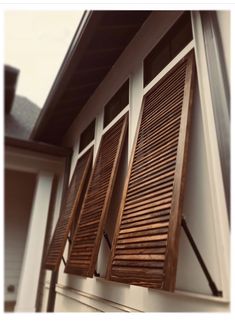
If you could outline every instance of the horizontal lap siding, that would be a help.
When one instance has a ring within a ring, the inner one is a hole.
[[[94,272],[99,248],[108,211],[118,167],[127,129],[128,119],[127,114],[112,127],[102,136],[96,160],[86,194],[73,240],[65,272],[92,277]]]
[[[184,110],[189,108],[189,102],[185,103],[186,94],[190,91],[187,83],[192,81],[187,78],[192,69],[191,56],[188,58],[183,60],[145,97],[144,104],[134,151],[131,162],[128,181],[119,216],[119,221],[116,228],[111,257],[107,274],[107,278],[116,281],[156,288],[165,288],[166,268],[166,258],[169,254],[168,247],[168,237],[171,231],[171,217],[180,217],[179,214],[172,215],[173,200],[179,198],[174,191],[179,189],[176,181],[179,165],[179,147],[185,143],[185,134],[181,134],[185,116]]]
[[[75,218],[77,212],[77,208],[80,201],[82,191],[86,185],[87,176],[91,169],[92,161],[93,149],[91,149],[86,153],[78,160],[74,171],[73,176],[66,195],[65,203],[62,210],[62,213],[59,219],[53,236],[51,241],[46,259],[45,266],[46,268],[54,271],[58,269],[63,253],[66,243],[67,238],[74,218]]]

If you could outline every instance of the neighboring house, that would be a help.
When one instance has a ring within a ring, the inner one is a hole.
[[[15,311],[96,312],[228,312],[230,308],[230,183],[230,133],[230,86],[230,13],[221,11],[188,12],[176,11],[93,11],[84,13],[57,77],[32,132],[29,140],[6,139],[5,163],[6,169],[6,189],[14,179],[16,186],[25,187],[25,197],[15,199],[15,206],[20,205],[22,212],[11,211],[14,225],[10,231],[22,244],[14,244],[6,232],[6,263],[11,246],[11,254],[23,255],[23,263],[18,265],[17,283],[5,279],[6,289],[5,300],[16,300]],[[6,190],[6,217],[13,204]],[[24,220],[24,225],[16,222],[19,217]]]
[[[28,224],[32,205],[34,188],[35,188],[36,175],[28,173],[22,173],[16,170],[11,170],[7,168],[5,174],[5,258],[5,296],[9,306],[16,300],[16,294],[20,272],[22,261]],[[5,111],[5,133],[6,141],[12,143],[17,139],[28,139],[38,116],[40,111],[40,109],[28,99],[17,95],[7,102],[9,102],[8,111]],[[10,67],[7,67],[4,73],[8,73]]]
[[[35,104],[28,99],[22,96],[16,95],[14,101],[12,109],[10,113],[5,115],[5,136],[18,138],[25,139],[29,139],[32,130],[38,117],[40,112],[40,108]]]
[[[35,104],[28,99],[22,96],[16,95],[15,94],[20,71],[12,66],[6,65],[4,66],[5,96],[4,94],[5,105],[5,114],[4,118],[5,126],[4,132],[6,137],[16,138],[21,139],[29,139],[30,135],[38,117],[40,112],[40,108]]]
[[[5,191],[5,215],[4,228],[5,234],[4,241],[5,251],[4,266],[5,280],[4,284],[5,300],[5,311],[13,311],[17,299],[19,282],[20,277],[23,271],[22,269],[25,252],[27,248],[27,241],[31,232],[37,243],[43,246],[45,237],[43,235],[41,243],[36,234],[41,229],[37,227],[36,232],[32,233],[30,229],[32,225],[32,209],[36,198],[36,194],[42,184],[43,178],[47,179],[44,186],[50,185],[50,173],[53,174],[54,187],[57,181],[62,181],[64,169],[64,160],[71,151],[34,142],[29,139],[30,135],[40,111],[39,107],[26,98],[16,95],[15,94],[19,71],[13,67],[5,66],[5,119]],[[47,218],[48,206],[47,202],[51,200],[50,195],[42,200],[42,208],[37,209],[40,214],[38,220],[43,222],[42,216],[47,225]],[[40,259],[42,255],[38,244],[37,246],[39,254],[39,263],[37,267],[40,273]],[[60,199],[60,193],[58,189],[57,199]],[[35,281],[37,292],[38,277]]]

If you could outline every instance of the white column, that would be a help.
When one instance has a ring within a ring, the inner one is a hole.
[[[37,292],[41,265],[46,228],[53,181],[53,174],[46,172],[39,172],[34,198],[34,199],[29,226],[26,243],[18,290],[17,299],[15,309],[16,312],[35,312]]]

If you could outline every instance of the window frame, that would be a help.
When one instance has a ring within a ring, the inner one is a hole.
[[[85,149],[88,149],[86,148],[92,144],[90,143],[93,143],[95,139],[96,129],[96,118],[94,118],[83,130],[80,134],[79,136],[78,153],[79,155],[84,152]],[[89,141],[85,146],[81,148],[81,143],[82,137],[84,134],[84,133],[88,131],[89,127],[92,127],[92,140]]]
[[[229,249],[230,251],[229,240],[230,236],[229,229],[228,218],[220,216],[227,212],[225,198],[223,202],[223,182],[221,176],[217,177],[217,174],[215,170],[220,170],[219,161],[218,162],[219,156],[214,151],[215,149],[210,147],[211,136],[217,137],[215,131],[211,130],[211,123],[214,123],[213,111],[206,106],[211,105],[209,86],[209,82],[207,72],[207,66],[206,57],[204,51],[204,44],[202,36],[202,25],[199,11],[192,14],[191,20],[192,22],[193,37],[192,41],[185,46],[155,77],[152,81],[145,86],[143,85],[143,92],[142,97],[144,97],[167,72],[192,50],[195,50],[196,67],[197,71],[197,77],[199,85],[199,93],[202,104],[205,108],[203,112],[205,120],[203,126],[203,130],[206,129],[206,134],[209,134],[205,138],[208,151],[207,161],[209,173],[211,190],[212,194],[212,199],[218,207],[216,214],[212,214],[213,224],[215,228],[215,241],[218,248],[217,259],[220,267],[225,267],[225,272],[221,271],[219,276],[222,284],[220,288],[223,292],[223,297],[217,297],[200,293],[177,289],[173,292],[174,293],[160,290],[156,291],[161,294],[173,294],[177,296],[184,297],[184,296],[198,299],[215,301],[219,303],[229,302],[230,299],[229,294]],[[106,281],[110,281],[104,278],[97,278],[97,280]],[[112,284],[118,285],[122,285],[121,283],[112,281]],[[213,189],[219,185],[219,189],[216,193]],[[207,99],[203,98],[207,95],[207,91],[209,93],[209,97]],[[225,246],[227,253],[224,253],[223,245]],[[209,166],[212,161],[213,171]],[[220,206],[221,196],[222,194],[222,206]],[[130,106],[130,120],[131,118],[131,108]],[[207,75],[206,82],[204,76]],[[216,157],[213,156],[214,152]],[[222,238],[223,246],[221,243]],[[144,67],[142,63],[142,69]]]
[[[109,208],[109,201],[111,201],[112,195],[113,185],[109,179],[107,191],[105,198],[104,205],[106,206],[104,210],[102,207],[102,211],[100,215],[100,221],[98,225],[97,234],[95,240],[95,244],[91,256],[91,262],[87,269],[87,272],[85,273],[86,269],[78,268],[74,268],[73,265],[69,265],[70,253],[72,250],[75,239],[76,242],[76,238],[72,241],[72,245],[69,249],[69,254],[67,259],[67,263],[64,271],[65,273],[79,275],[89,277],[93,277],[94,272],[96,265],[101,244],[101,232],[102,228],[100,224],[104,223],[104,227],[105,226],[107,215]],[[118,140],[119,143],[117,147],[117,152],[121,150],[121,152],[115,154],[121,154],[125,140],[125,136],[127,135],[127,131],[129,123],[129,117],[127,113],[126,116],[119,116],[118,121],[123,117],[123,123],[121,129],[120,136]],[[84,200],[82,204],[81,211],[82,212],[85,207],[85,202],[87,191],[88,193],[89,186],[92,181],[93,173],[95,173],[96,168],[93,164],[93,167]],[[111,127],[111,125],[105,132],[104,131],[99,139],[98,147],[99,146],[98,152],[93,156],[96,162],[98,161],[101,141],[103,136]],[[114,165],[119,164],[120,156],[116,155],[114,161]],[[115,173],[117,172],[114,166],[110,179],[116,177]],[[79,222],[82,217],[81,212],[79,216]],[[78,221],[77,227],[80,225]],[[111,195],[109,194],[111,190]]]
[[[229,302],[230,298],[230,261],[229,257],[230,253],[230,246],[229,217],[225,217],[228,213],[226,205],[226,200],[223,187],[223,180],[221,170],[220,159],[218,149],[218,140],[216,135],[215,124],[208,71],[208,64],[206,59],[205,46],[203,35],[203,26],[199,10],[191,13],[191,19],[193,38],[191,42],[184,48],[156,75],[154,79],[145,86],[143,80],[143,98],[155,85],[173,66],[193,49],[195,53],[196,66],[200,100],[201,101],[203,118],[203,132],[205,132],[205,142],[207,153],[206,157],[207,161],[210,183],[211,198],[213,203],[213,222],[215,234],[215,240],[217,249],[217,256],[216,256],[220,269],[219,278],[221,282],[221,289],[223,292],[223,296],[219,298],[194,292],[189,292],[185,290],[175,290],[174,294],[190,296],[207,300],[215,300],[219,302]],[[167,293],[169,292],[159,291],[162,293]],[[144,69],[144,64],[142,64],[142,69]],[[217,141],[212,141],[214,137]],[[217,187],[217,191],[213,189]]]
[[[163,69],[152,81],[145,86],[143,84],[143,96],[168,72],[176,63],[192,49],[195,50],[197,72],[199,85],[200,89],[199,93],[202,105],[206,109],[203,111],[204,119],[204,130],[208,136],[206,136],[206,144],[208,149],[207,156],[208,164],[212,160],[213,169],[209,169],[211,190],[213,187],[219,189],[214,193],[212,189],[213,201],[215,204],[214,210],[217,212],[213,220],[216,230],[216,235],[215,239],[217,242],[219,258],[218,258],[220,266],[223,266],[223,262],[225,261],[225,274],[221,273],[223,278],[222,283],[223,297],[219,298],[192,292],[187,292],[183,290],[177,290],[173,293],[176,295],[203,299],[204,300],[211,300],[219,302],[224,302],[229,301],[229,262],[227,252],[224,256],[221,240],[222,235],[223,246],[229,250],[229,234],[226,220],[220,219],[224,212],[226,213],[226,207],[222,200],[222,205],[220,207],[221,193],[223,197],[223,187],[221,187],[221,178],[220,173],[216,174],[216,170],[220,170],[219,159],[214,146],[210,149],[210,144],[211,136],[215,136],[213,126],[209,124],[214,122],[213,115],[210,109],[208,110],[211,104],[210,99],[210,90],[209,93],[209,97],[205,99],[207,90],[209,89],[207,77],[205,82],[202,75],[207,76],[207,65],[203,48],[204,47],[203,38],[200,39],[202,32],[202,25],[200,21],[200,13],[195,11],[192,15],[193,40],[180,52]],[[129,111],[131,96],[131,92],[129,90],[129,104],[126,108],[125,112],[121,111],[106,127],[103,127],[104,114],[104,109],[97,118],[97,122],[99,125],[99,139],[95,136],[94,143],[99,143],[102,136],[127,110],[129,112],[129,116],[131,120],[131,111]],[[104,280],[107,282],[105,278],[96,278],[96,280]],[[162,294],[169,294],[168,292],[158,291]],[[128,138],[130,139],[130,121]],[[120,283],[113,283],[116,285],[120,285]],[[203,63],[201,67],[199,62]],[[220,223],[223,226],[220,228]],[[219,216],[222,211],[222,214]]]
[[[143,87],[146,87],[164,68],[182,51],[184,47],[185,47],[193,40],[193,36],[192,23],[190,16],[190,12],[186,11],[174,22],[174,23],[162,36],[158,42],[146,56],[144,57],[143,62]],[[181,30],[182,26],[184,26],[184,21],[188,19],[188,17],[191,27],[191,33],[192,39],[185,46],[180,49],[182,50],[176,50],[177,54],[173,53],[172,52],[172,43],[175,37],[171,35],[173,34],[174,36],[175,30],[177,31]],[[149,77],[150,71],[148,64],[150,64],[150,68],[152,67],[153,63],[157,62],[151,57],[153,57],[154,59],[157,50],[160,50],[160,52],[166,50],[168,51],[169,57],[170,60],[168,62],[164,67],[159,69],[159,71],[153,78]]]
[[[166,78],[171,70],[175,70],[176,66],[186,59],[190,66],[195,66],[193,55],[193,47],[185,51],[177,60],[166,69],[165,73],[159,77],[155,83],[143,93],[141,107],[136,130],[134,142],[131,151],[131,160],[128,166],[128,170],[126,175],[122,198],[119,211],[118,212],[114,235],[112,242],[111,253],[106,270],[106,277],[108,281],[115,282],[111,279],[113,257],[116,255],[116,246],[119,234],[120,226],[122,223],[122,218],[124,210],[123,206],[125,206],[126,199],[126,195],[128,191],[129,183],[132,172],[133,161],[135,157],[136,146],[137,140],[138,142],[139,130],[142,119],[141,115],[144,113],[144,109],[146,97],[158,86],[158,82]],[[147,287],[158,291],[162,291],[173,293],[175,292],[174,285],[174,280],[169,279],[171,275],[174,275],[170,266],[169,265],[172,260],[173,262],[178,253],[174,249],[171,243],[170,249],[170,253],[169,261],[167,257],[165,265],[167,269],[166,275],[168,275],[168,281],[164,285],[163,291],[160,288]],[[186,95],[186,105],[189,105],[186,115],[181,116],[180,137],[183,135],[183,144],[179,151],[183,148],[184,152],[187,152],[187,138],[189,134],[185,133],[184,129],[186,124],[187,126],[190,122],[190,117],[185,119],[185,117],[191,114],[190,111],[191,110],[190,105],[191,100],[189,98],[192,94],[192,89],[188,88]],[[176,188],[173,191],[176,200],[172,200],[172,205],[176,203],[183,206],[179,192],[181,192],[181,185],[183,188],[184,180],[180,178],[177,182]],[[185,165],[187,164],[187,159],[183,158],[184,154],[178,152],[177,154],[176,167],[180,174],[184,172]],[[179,223],[172,222],[171,226],[169,228],[170,235],[175,235],[176,229],[180,230]],[[190,74],[195,74],[194,69],[187,66],[186,70],[191,71]],[[174,207],[171,212],[178,218],[177,213]],[[177,245],[179,237],[176,233],[176,238],[174,242]],[[116,281],[120,284],[125,283],[125,281]],[[145,285],[135,284],[141,287],[146,287]],[[174,265],[176,270],[177,268],[176,263]],[[190,82],[194,83],[192,78]],[[133,285],[130,283],[126,283],[126,284]],[[168,223],[171,223],[170,219]],[[169,245],[168,238],[167,240]]]
[[[114,119],[115,120],[117,116],[119,116],[126,107],[129,106],[130,102],[130,78],[128,77],[122,84],[118,89],[112,96],[104,106],[103,113],[103,129],[105,129],[110,125],[108,124],[112,123]],[[121,91],[123,87],[125,90],[126,85],[127,83],[128,93],[128,101],[126,105],[121,108],[121,109],[107,124],[105,120],[106,118],[106,108],[108,111],[108,106],[117,95],[118,97],[119,92],[122,93]]]

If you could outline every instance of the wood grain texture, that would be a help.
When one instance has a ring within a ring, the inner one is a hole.
[[[92,173],[88,186],[75,232],[67,264],[65,268],[65,272],[85,276],[92,277],[95,269],[99,248],[101,241],[115,182],[127,130],[128,122],[128,115],[124,115],[120,120],[103,135],[101,141]]]
[[[58,270],[66,243],[68,235],[71,229],[71,227],[78,211],[77,209],[81,199],[81,194],[87,184],[86,181],[88,176],[91,169],[92,164],[93,148],[91,148],[78,160],[69,186],[64,203],[61,214],[56,226],[55,231],[50,244],[45,261],[45,268],[54,271]]]
[[[190,122],[190,114],[192,103],[194,72],[194,56],[192,52],[186,56],[161,79],[145,96],[143,102],[127,178],[114,235],[111,254],[106,275],[106,279],[142,286],[173,291],[175,286],[178,249],[183,201]]]

